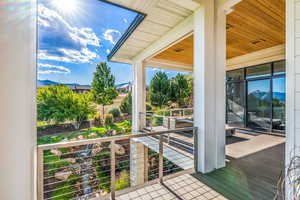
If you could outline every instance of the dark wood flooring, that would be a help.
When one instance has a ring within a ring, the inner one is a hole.
[[[284,168],[284,151],[285,145],[281,144],[265,150],[264,150],[240,159],[227,158],[230,160],[225,168],[217,170],[208,174],[194,174],[195,177],[221,194],[225,197],[231,200],[271,200],[274,198],[276,189],[276,184],[281,173]]]

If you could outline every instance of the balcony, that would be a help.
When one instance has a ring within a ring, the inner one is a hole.
[[[164,198],[169,199],[177,198],[173,190],[179,187],[187,186],[186,191],[190,189],[189,184],[194,184],[192,188],[204,191],[211,191],[213,197],[220,196],[199,182],[194,178],[189,178],[190,174],[194,172],[194,165],[193,146],[191,147],[192,151],[187,151],[177,144],[170,142],[180,135],[186,137],[185,135],[194,136],[197,129],[193,127],[184,128],[151,132],[145,132],[137,134],[116,136],[85,140],[77,140],[64,142],[55,144],[44,145],[38,146],[38,156],[39,178],[38,189],[39,199],[90,199],[94,198],[99,199],[105,199],[109,198],[114,199],[140,199],[143,191],[145,198],[151,197],[151,191],[156,194],[151,198],[158,199]],[[205,193],[202,195],[209,195]]]

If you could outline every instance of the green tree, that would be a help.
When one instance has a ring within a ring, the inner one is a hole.
[[[170,81],[169,98],[172,101],[177,103],[180,107],[184,107],[188,105],[189,103],[189,99],[191,96],[192,91],[191,90],[190,82],[187,76],[182,74],[177,74],[175,78],[174,78]]]
[[[78,128],[83,121],[88,119],[88,116],[95,113],[95,109],[92,105],[91,99],[91,95],[89,93],[83,94],[77,94],[72,91],[69,87],[61,85],[56,85],[54,86],[49,86],[38,89],[37,98],[37,108],[38,120],[43,121],[53,121],[57,123],[68,121],[66,120],[72,121],[76,121],[75,127]]]
[[[43,121],[53,121],[57,123],[67,121],[65,120],[70,120],[74,119],[74,93],[69,87],[60,85],[55,85],[57,86],[49,86],[41,88],[38,89],[37,94],[37,108],[38,120]]]
[[[104,116],[105,106],[113,104],[113,99],[115,99],[118,95],[118,93],[115,86],[115,78],[111,73],[111,71],[106,62],[102,62],[96,66],[96,71],[94,74],[92,85],[92,89],[91,90],[93,97],[94,100],[97,104],[102,105],[102,116]]]
[[[74,113],[74,117],[77,123],[76,128],[79,128],[82,122],[89,119],[88,118],[88,117],[94,115],[96,112],[95,106],[93,106],[92,101],[92,97],[91,93],[87,93],[77,94],[74,93],[74,109],[75,109]]]
[[[162,106],[167,105],[167,103],[169,100],[169,96],[170,82],[166,73],[162,72],[157,72],[154,76],[150,83],[149,94],[149,99],[152,105],[157,106],[161,108]]]
[[[122,113],[131,114],[132,114],[132,95],[130,91],[127,96],[123,99],[120,106],[120,110]]]

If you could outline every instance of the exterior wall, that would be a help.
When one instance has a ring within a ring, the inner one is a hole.
[[[0,178],[0,199],[7,200],[35,200],[35,184],[34,157],[34,152],[36,145],[35,110],[35,92],[36,74],[35,70],[36,66],[36,21],[35,17],[36,11],[36,0],[28,0],[24,1],[12,0],[1,1],[0,34],[0,58],[1,62],[0,73],[0,125],[1,129],[0,134],[0,153],[1,163]]]

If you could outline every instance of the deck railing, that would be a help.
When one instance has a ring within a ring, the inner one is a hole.
[[[143,128],[149,131],[152,132],[156,130],[155,127],[165,128],[168,129],[172,129],[188,127],[193,127],[193,113],[192,115],[193,108],[181,108],[183,109],[178,109],[164,110],[156,112],[148,111],[150,112],[141,112],[139,113],[140,123],[144,124]]]
[[[98,199],[107,198],[115,199],[116,195],[120,191],[134,186],[141,185],[149,181],[153,181],[157,180],[163,183],[163,177],[175,173],[186,170],[190,168],[194,168],[194,161],[193,156],[189,156],[181,150],[174,146],[167,144],[167,135],[172,134],[191,133],[195,135],[197,129],[193,127],[181,129],[116,136],[92,139],[84,139],[80,138],[77,140],[38,146],[38,194],[39,200],[74,199],[87,199],[94,198]]]

